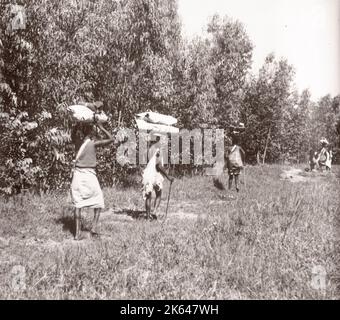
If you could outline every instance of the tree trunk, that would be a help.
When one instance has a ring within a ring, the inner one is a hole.
[[[265,164],[265,160],[268,146],[270,136],[271,130],[271,126],[268,131],[267,137],[266,141],[265,148],[263,156],[263,163],[261,164]]]
[[[259,166],[260,164],[260,153],[258,150],[256,155],[257,163]]]

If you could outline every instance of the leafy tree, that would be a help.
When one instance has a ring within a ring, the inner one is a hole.
[[[111,117],[109,124],[111,130],[119,124],[129,126],[133,124],[133,117],[136,112],[148,109],[169,112],[173,107],[172,101],[176,101],[174,85],[174,77],[180,44],[180,29],[176,1],[129,0],[125,1],[115,1],[67,0],[60,2],[53,2],[32,0],[23,2],[26,10],[27,22],[24,29],[7,32],[11,17],[5,5],[1,3],[1,22],[0,26],[1,42],[0,70],[1,80],[1,131],[6,131],[6,140],[2,147],[4,174],[6,191],[11,192],[13,185],[9,165],[19,170],[21,161],[29,158],[27,168],[34,169],[37,174],[29,180],[30,185],[62,185],[68,183],[69,164],[74,152],[70,146],[70,124],[64,112],[64,104],[70,104],[82,101],[103,100],[105,109]],[[114,147],[100,154],[99,172],[107,171],[108,162],[110,169],[114,170]],[[28,129],[19,128],[27,123],[33,123]],[[110,181],[111,172],[103,179]]]
[[[292,83],[294,72],[293,68],[284,58],[276,62],[274,54],[270,54],[267,58],[257,77],[253,76],[248,83],[245,93],[241,115],[242,120],[246,123],[247,128],[245,134],[247,138],[244,142],[248,155],[250,161],[260,161],[261,157],[263,164],[267,159],[272,162],[279,159],[282,152],[282,137],[285,133],[284,113],[287,108],[292,108],[296,102],[296,95]]]
[[[330,146],[333,148],[336,153],[336,161],[338,161],[340,152],[339,151],[339,144],[340,140],[339,133],[339,121],[340,117],[339,104],[340,99],[339,95],[332,98],[330,94],[323,97],[313,106],[311,114],[311,121],[310,126],[312,147],[317,148],[321,146],[319,142],[322,137],[325,137],[330,142]]]
[[[239,115],[243,98],[243,94],[247,75],[251,66],[251,59],[253,46],[246,33],[242,24],[227,17],[221,18],[216,14],[212,19],[208,26],[208,33],[210,36],[210,64],[214,70],[214,85],[216,93],[215,110],[215,117],[219,125],[225,128],[234,122],[239,120]]]
[[[281,142],[281,159],[290,161],[303,162],[307,160],[308,152],[312,148],[311,135],[311,112],[313,105],[310,92],[308,90],[304,90],[299,97],[295,97],[296,104],[287,106],[284,110],[282,122],[283,123],[280,140]]]
[[[188,129],[202,128],[206,125],[216,125],[216,120],[214,106],[216,99],[216,92],[214,78],[214,69],[210,62],[210,46],[208,41],[198,38],[197,38],[192,41],[188,47],[188,51],[184,60],[182,84],[182,94],[181,92],[182,104],[178,106],[179,108],[178,115],[182,126]]]
[[[73,0],[53,1],[23,0],[18,2],[25,7],[26,20],[24,28],[13,28],[11,3],[0,2],[0,131],[2,135],[2,143],[0,149],[0,193],[13,193],[17,189],[33,186],[43,190],[50,186],[61,189],[69,184],[70,163],[75,154],[69,138],[72,125],[65,112],[65,105],[87,101],[102,100],[109,117],[108,127],[114,132],[119,126],[134,127],[134,114],[149,109],[173,115],[178,118],[180,127],[189,129],[200,128],[228,128],[234,121],[243,120],[246,125],[246,140],[242,141],[250,160],[274,161],[293,156],[302,159],[306,151],[318,142],[321,136],[326,136],[331,142],[339,144],[340,121],[339,108],[339,96],[333,98],[329,95],[313,103],[307,90],[298,96],[292,84],[294,73],[293,67],[284,59],[276,60],[274,55],[269,55],[258,75],[251,75],[249,71],[253,47],[241,23],[226,17],[214,16],[207,27],[207,36],[196,38],[189,42],[181,38],[181,27],[176,0],[96,0]],[[115,145],[100,151],[98,170],[103,184],[113,184],[125,177],[130,169],[119,167],[115,162]]]

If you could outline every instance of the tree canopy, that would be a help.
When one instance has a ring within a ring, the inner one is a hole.
[[[25,185],[62,187],[68,183],[69,164],[73,156],[73,151],[70,141],[70,126],[63,113],[62,104],[100,100],[104,102],[104,108],[110,117],[109,126],[112,131],[119,125],[133,127],[133,117],[138,112],[150,110],[171,114],[179,119],[179,127],[188,129],[208,127],[226,129],[236,121],[244,121],[246,128],[243,143],[249,161],[274,162],[294,156],[302,162],[307,151],[317,143],[321,136],[327,137],[335,146],[339,146],[340,118],[340,97],[325,96],[316,102],[311,101],[310,93],[306,90],[299,94],[294,86],[294,67],[284,59],[277,59],[273,54],[269,54],[258,74],[253,74],[251,70],[253,44],[246,33],[241,22],[215,15],[207,25],[207,35],[189,41],[181,36],[181,24],[178,13],[176,0],[73,0],[51,1],[25,0],[18,3],[24,7],[25,17],[24,25],[15,27],[10,3],[0,2],[0,129],[3,137],[0,152],[0,193],[14,193],[16,187]],[[112,173],[119,169],[114,163],[115,148],[111,147],[100,155],[100,169],[109,173],[110,178],[102,178],[108,183],[112,182]]]

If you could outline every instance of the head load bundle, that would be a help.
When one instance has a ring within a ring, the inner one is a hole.
[[[245,131],[245,127],[244,123],[241,122],[235,125],[231,125],[230,127],[230,130],[232,135],[237,135],[244,132]]]
[[[177,123],[177,119],[169,115],[160,114],[160,113],[149,111],[147,112],[140,113],[136,115],[135,119],[137,126],[140,131],[144,131],[150,133],[154,135],[163,135],[169,133],[178,133],[179,129],[175,126]]]
[[[67,112],[71,120],[75,122],[89,123],[96,122],[104,123],[108,121],[108,117],[107,116],[104,112],[102,108],[103,106],[103,102],[99,101],[97,101],[92,103],[84,102],[75,105],[71,105],[66,107]]]

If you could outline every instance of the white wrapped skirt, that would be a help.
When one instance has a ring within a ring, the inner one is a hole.
[[[75,168],[73,173],[73,177],[71,185],[71,192],[72,202],[75,208],[104,208],[104,202],[103,193],[100,187],[99,182],[96,175],[95,169],[89,168]]]

